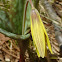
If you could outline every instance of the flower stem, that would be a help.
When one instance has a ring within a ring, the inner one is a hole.
[[[33,0],[29,0],[30,3],[32,8],[34,8],[32,1]]]

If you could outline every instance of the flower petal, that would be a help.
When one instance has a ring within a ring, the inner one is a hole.
[[[43,59],[45,55],[45,37],[43,27],[42,27],[40,19],[42,18],[39,19],[40,15],[38,15],[38,11],[36,9],[32,9],[31,14],[30,21],[31,19],[31,32],[34,44],[36,45],[37,51],[38,56],[41,56]]]

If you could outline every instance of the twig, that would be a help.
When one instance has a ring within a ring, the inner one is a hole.
[[[5,44],[8,48],[10,51],[10,53],[14,54],[13,53],[16,55],[18,54],[13,50],[10,50],[10,47],[8,45],[10,44],[5,43]]]
[[[17,46],[12,43],[12,44],[16,50],[17,49],[20,53],[20,50]],[[10,41],[11,43],[11,40]],[[14,43],[15,43],[15,42],[14,41]]]
[[[54,20],[53,20],[48,17],[43,15],[44,14],[40,14],[41,16],[46,18],[47,19],[48,19],[54,23],[58,25],[60,24],[56,21]]]
[[[15,55],[14,55],[8,51],[6,50],[8,49],[2,48],[2,50],[6,52],[8,54],[18,59],[19,59],[19,57]]]
[[[2,46],[6,41],[0,41],[0,45]]]

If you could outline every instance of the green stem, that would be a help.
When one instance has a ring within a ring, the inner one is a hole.
[[[24,15],[23,20],[22,32],[22,35],[24,35],[25,24],[26,18],[26,14],[28,3],[30,1],[27,1],[25,7]]]
[[[33,0],[29,0],[30,3],[32,8],[34,8],[32,1]]]
[[[0,32],[5,35],[12,38],[17,39],[19,39],[24,40],[29,38],[30,36],[30,34],[24,35],[19,35],[9,32],[8,32],[5,30],[0,28]]]

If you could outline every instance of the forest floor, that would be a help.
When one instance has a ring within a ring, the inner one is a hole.
[[[17,41],[8,37],[7,37],[4,35],[0,33],[0,62],[7,62],[5,61],[10,62],[18,62],[19,61],[20,53],[20,49],[19,49]],[[59,51],[60,53],[60,49],[58,44],[55,38],[55,33],[54,28],[52,24],[53,23],[50,23],[43,21],[45,26],[48,33],[48,34],[51,44],[54,55],[54,57],[52,56],[50,56],[52,61],[50,62],[53,62],[52,58],[53,59],[55,60],[55,58],[57,62],[62,62],[62,58],[58,55],[60,55]],[[55,10],[57,14],[61,19],[62,15],[62,2],[58,1],[56,1],[53,5],[53,7]],[[45,20],[47,19],[40,17],[44,20]],[[27,61],[26,60],[26,62],[27,62]]]

